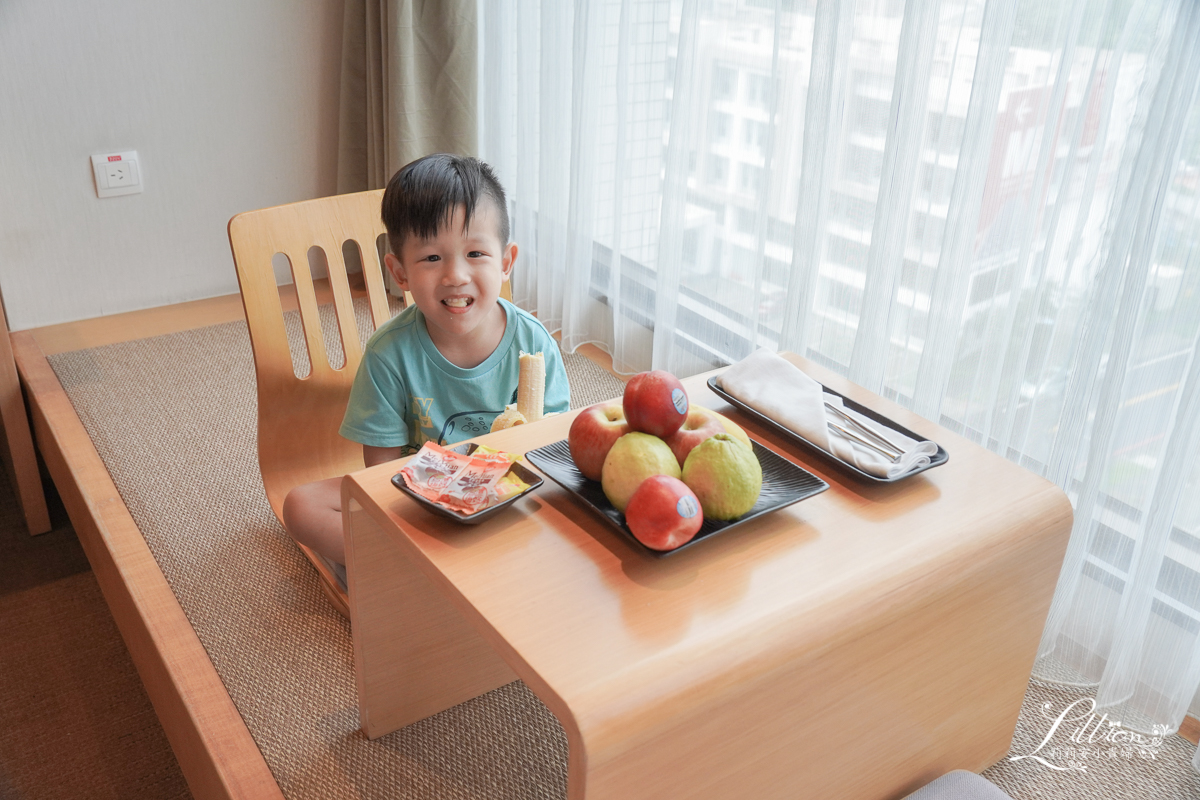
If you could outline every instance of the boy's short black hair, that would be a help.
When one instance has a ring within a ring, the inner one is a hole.
[[[464,227],[469,227],[480,198],[485,196],[493,202],[498,219],[497,233],[502,245],[507,245],[510,231],[505,193],[491,168],[479,159],[442,153],[426,156],[409,163],[396,172],[389,182],[382,201],[381,212],[393,253],[399,257],[401,245],[411,235],[430,239],[451,220],[456,209],[461,205],[465,211]]]

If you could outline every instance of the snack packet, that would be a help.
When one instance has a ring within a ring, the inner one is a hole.
[[[435,502],[454,477],[470,460],[468,456],[452,451],[431,442],[426,442],[418,452],[401,470],[409,487],[427,499]]]
[[[511,462],[506,458],[487,455],[477,458],[472,454],[469,463],[454,476],[450,483],[437,500],[439,504],[466,514],[474,513],[492,504],[495,497],[493,488],[509,469]]]
[[[513,496],[521,493],[528,489],[530,485],[513,472],[506,472],[496,483],[492,488],[495,494],[498,502],[502,502]]]
[[[426,442],[421,449],[400,471],[407,485],[416,492],[430,501],[464,514],[472,514],[522,491],[529,486],[518,478],[507,475],[511,463],[520,457],[480,445],[469,457],[431,442]]]

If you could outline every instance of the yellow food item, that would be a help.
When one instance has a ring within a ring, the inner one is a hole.
[[[494,432],[502,430],[518,425],[524,424],[528,421],[523,414],[519,411],[517,403],[506,406],[506,410],[495,418],[490,428],[490,432]]]
[[[526,422],[536,422],[544,417],[545,367],[544,355],[540,352],[531,354],[522,352],[519,357],[518,399],[517,408]]]
[[[502,502],[513,496],[521,493],[525,491],[529,488],[529,484],[522,480],[515,472],[509,471],[495,484],[494,489],[498,501]]]
[[[749,512],[756,504],[762,488],[762,472],[761,465],[752,450],[744,446],[732,435],[720,432],[696,446],[688,455],[682,470],[682,481],[698,496],[705,519],[734,520]]]

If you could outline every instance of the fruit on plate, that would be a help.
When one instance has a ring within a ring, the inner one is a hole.
[[[706,518],[721,520],[734,520],[750,511],[757,501],[762,485],[762,471],[758,459],[751,448],[746,447],[734,437],[726,433],[719,433],[705,440],[695,447],[688,456],[682,471],[682,479],[697,496]]]
[[[625,511],[627,525],[635,537],[648,548],[662,551],[675,549],[691,540],[699,530],[703,521],[703,516],[698,499],[691,489],[679,479],[664,475],[655,475],[644,480],[633,493]]]
[[[738,432],[734,435],[748,447],[751,446],[747,435],[739,426],[715,412],[701,406],[692,404],[683,426],[664,440],[673,451],[681,467],[693,448],[711,436],[721,433],[733,433],[730,426]]]
[[[619,511],[624,512],[631,497],[644,480],[655,475],[667,475],[679,479],[681,472],[674,455],[662,439],[642,432],[630,432],[619,438],[609,451],[603,463],[601,483],[605,496]]]
[[[572,459],[581,473],[590,480],[601,480],[602,468],[606,457],[615,442],[630,431],[622,405],[618,403],[600,403],[584,409],[573,421],[568,434],[568,443]]]
[[[711,413],[720,419],[725,428],[726,432],[733,436],[743,443],[748,447],[752,447],[750,438],[742,427],[733,421],[721,414],[710,410]]]
[[[687,394],[679,380],[672,374],[662,369],[636,374],[626,385],[623,397],[623,405],[631,430],[649,434],[665,439],[681,427],[687,418],[689,405]]]

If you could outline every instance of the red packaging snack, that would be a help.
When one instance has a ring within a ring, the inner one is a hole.
[[[448,487],[443,491],[437,501],[440,505],[468,514],[472,514],[487,507],[495,498],[494,486],[508,470],[511,462],[507,458],[497,459],[493,457],[472,457],[467,465],[453,476]]]
[[[455,474],[468,464],[470,460],[468,456],[452,451],[431,442],[426,442],[418,452],[401,470],[406,482],[410,488],[433,502],[437,502],[443,490],[449,485]]]
[[[442,506],[464,514],[473,514],[500,500],[497,484],[501,483],[514,459],[508,454],[482,447],[468,457],[431,442],[426,442],[421,449],[400,471],[407,485],[423,497]],[[506,491],[506,497],[512,492]]]

